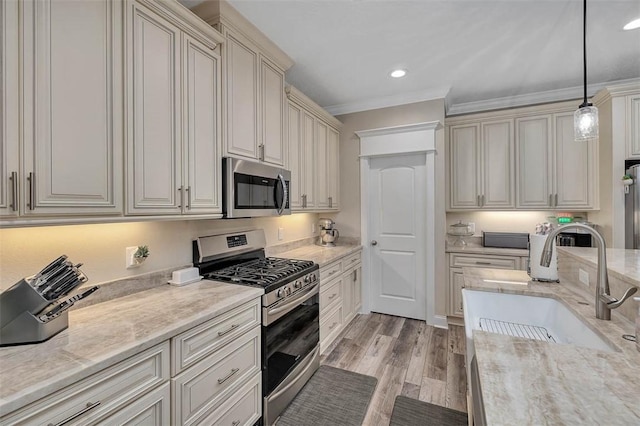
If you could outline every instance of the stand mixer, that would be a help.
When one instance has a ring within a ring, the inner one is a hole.
[[[318,225],[320,229],[320,235],[316,245],[327,247],[335,247],[335,242],[338,238],[339,234],[338,230],[334,228],[335,223],[333,220],[325,218],[320,218]]]

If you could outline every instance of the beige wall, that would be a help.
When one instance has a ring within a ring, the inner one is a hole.
[[[444,125],[444,99],[428,101],[343,115],[337,118],[343,123],[340,136],[340,194],[341,210],[338,214],[330,215],[335,221],[342,235],[360,238],[361,233],[360,208],[360,165],[359,161],[360,141],[355,132],[359,131],[417,123],[438,121]],[[444,128],[436,132],[436,146],[437,150],[436,161],[436,215],[435,219],[436,227],[436,257],[435,261],[436,269],[435,273],[436,277],[436,315],[445,315],[446,293],[446,267],[444,247],[445,235],[445,181]]]
[[[296,214],[291,216],[254,219],[169,221],[21,228],[0,230],[0,289],[6,289],[22,277],[34,274],[61,254],[67,254],[72,261],[84,263],[82,270],[90,277],[90,283],[96,284],[117,279],[185,265],[192,262],[191,242],[196,237],[253,228],[264,228],[268,246],[313,236],[311,226],[317,223],[317,214]],[[125,269],[125,246],[148,245],[151,255],[143,265],[134,269]],[[278,241],[278,228],[284,228],[284,240]]]

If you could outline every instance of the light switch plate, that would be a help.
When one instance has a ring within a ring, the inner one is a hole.
[[[588,272],[584,270],[579,268],[579,281],[587,286],[589,285],[589,274]]]
[[[278,239],[279,241],[283,240],[284,236],[284,228],[280,227],[278,229]]]
[[[126,247],[126,265],[125,265],[127,269],[136,268],[140,266],[140,264],[134,260],[134,255],[138,248],[137,246],[132,246],[134,247]]]

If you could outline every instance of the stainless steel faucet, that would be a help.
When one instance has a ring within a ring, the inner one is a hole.
[[[547,267],[551,264],[553,245],[556,236],[561,232],[565,232],[569,229],[581,229],[586,231],[594,237],[597,243],[598,252],[597,273],[597,280],[595,300],[596,312],[596,318],[604,320],[611,320],[611,309],[617,308],[638,290],[638,287],[633,286],[628,289],[620,300],[613,298],[610,294],[608,279],[606,257],[606,245],[603,237],[595,228],[582,224],[575,223],[556,228],[548,235],[543,248],[540,265]]]

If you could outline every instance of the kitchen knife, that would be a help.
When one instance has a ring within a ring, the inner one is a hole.
[[[39,319],[44,322],[47,322],[54,318],[72,306],[76,302],[88,296],[99,289],[98,285],[88,289],[83,292],[72,297],[56,305],[49,311],[47,313],[40,316]]]
[[[61,284],[66,282],[70,278],[76,276],[74,272],[71,268],[67,267],[59,272],[58,272],[49,279],[47,281],[46,287],[40,289],[42,295],[49,295],[55,291]]]
[[[64,273],[68,268],[72,266],[71,262],[65,261],[62,263],[57,265],[45,274],[38,278],[36,282],[36,288],[41,294],[45,292],[45,290],[59,275]]]
[[[80,284],[89,281],[85,274],[80,271],[73,271],[74,273],[66,278],[65,280],[60,282],[53,286],[52,290],[48,293],[46,297],[50,300],[54,300],[68,293]]]
[[[32,278],[36,279],[46,274],[52,270],[67,259],[67,255],[62,255],[49,264]]]

